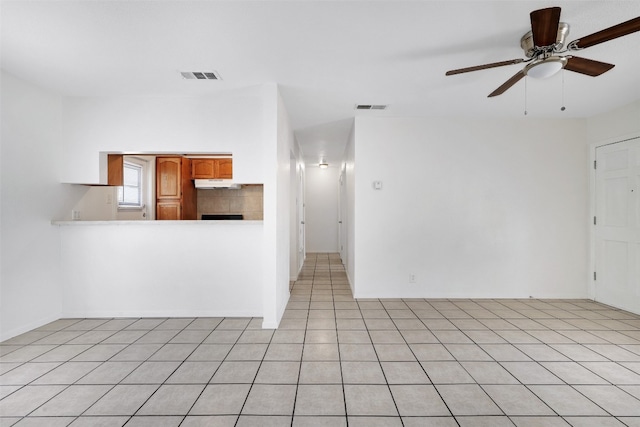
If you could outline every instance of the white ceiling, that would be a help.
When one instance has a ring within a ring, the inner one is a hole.
[[[502,96],[489,99],[487,95],[523,67],[515,65],[445,78],[446,70],[524,57],[519,46],[520,37],[530,29],[529,11],[551,6],[562,6],[561,21],[571,24],[570,41],[640,15],[640,1],[386,1],[85,1],[1,1],[2,68],[24,79],[69,96],[90,96],[183,94],[208,93],[267,82],[277,82],[307,161],[316,162],[323,154],[331,164],[340,160],[353,117],[357,115],[403,116],[524,117],[525,81],[521,81]],[[577,55],[616,64],[614,69],[596,78],[566,71],[546,80],[526,79],[528,117],[588,117],[640,99],[640,32],[587,49]],[[224,81],[193,81],[181,79],[178,70],[196,71],[211,69],[218,71]],[[354,112],[354,104],[389,104],[387,111]],[[565,112],[561,112],[563,76]]]

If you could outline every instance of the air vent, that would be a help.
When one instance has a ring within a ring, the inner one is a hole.
[[[180,73],[184,79],[188,79],[209,80],[221,80],[220,76],[217,72],[213,71],[204,71],[184,72],[180,72]]]
[[[355,106],[356,111],[357,110],[384,110],[388,108],[388,105],[371,105],[359,104]]]

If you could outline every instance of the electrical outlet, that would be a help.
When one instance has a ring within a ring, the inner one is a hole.
[[[113,200],[113,195],[111,193],[107,193],[106,196],[106,204],[112,204]]]
[[[411,284],[415,284],[416,282],[416,277],[414,273],[410,273],[409,276],[409,283]]]
[[[72,210],[72,220],[80,220],[80,211],[76,210]]]

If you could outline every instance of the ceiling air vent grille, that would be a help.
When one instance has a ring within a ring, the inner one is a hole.
[[[375,105],[363,104],[359,104],[355,106],[356,111],[357,110],[384,110],[388,108],[388,105]]]
[[[217,72],[213,71],[201,71],[187,72],[181,71],[180,73],[184,79],[188,79],[193,80],[193,79],[204,80],[221,80],[220,76]]]

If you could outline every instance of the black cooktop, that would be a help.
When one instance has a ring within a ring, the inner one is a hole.
[[[243,215],[241,214],[202,214],[201,219],[204,220],[243,220]]]

